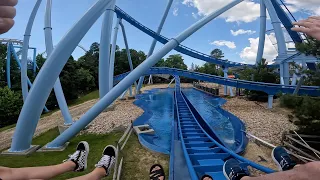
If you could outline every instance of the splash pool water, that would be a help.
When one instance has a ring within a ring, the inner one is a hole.
[[[169,154],[171,147],[171,124],[174,119],[173,102],[173,97],[174,89],[169,88],[167,89],[153,89],[137,96],[135,104],[144,109],[145,113],[134,122],[134,126],[148,124],[154,129],[155,133],[154,135],[147,135],[145,134],[139,135],[139,139],[142,145],[154,151]],[[187,88],[182,90],[203,118],[220,138],[230,149],[235,149],[235,134],[234,129],[228,117],[225,116],[219,112],[217,108],[225,102],[225,100],[217,97],[211,96],[203,92],[191,88]]]
[[[173,112],[173,95],[174,89],[170,88],[166,89],[154,89],[140,95],[136,98],[139,99],[134,103],[141,107],[145,110],[145,113],[134,122],[134,125],[138,125],[147,124],[155,131],[155,135],[140,135],[140,139],[145,142],[145,146],[155,151],[164,153],[169,154],[171,147],[171,124],[174,119]]]
[[[218,111],[217,108],[221,108],[219,107],[226,102],[224,99],[217,97],[212,96],[208,94],[195,89],[187,88],[188,89],[183,89],[183,91],[186,96],[202,117],[209,125],[220,139],[223,141],[228,148],[233,149],[235,148],[235,135],[233,126],[228,117],[225,116]]]

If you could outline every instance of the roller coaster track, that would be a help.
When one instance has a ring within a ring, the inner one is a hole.
[[[192,106],[192,105],[181,91],[179,78],[175,77],[176,81],[175,100],[178,124],[177,130],[181,141],[182,149],[191,180],[196,180],[200,179],[204,175],[210,175],[213,179],[218,180],[224,180],[226,179],[223,173],[223,166],[225,161],[231,158],[237,159],[241,162],[241,166],[247,166],[249,165],[264,172],[269,173],[273,172],[273,170],[262,166],[248,160],[238,155],[230,150],[226,148],[222,145],[215,139],[206,132],[203,127],[204,126],[203,122],[199,121],[194,114],[196,110]]]
[[[188,71],[179,69],[169,68],[150,68],[148,72],[145,73],[145,75],[156,74],[166,74],[175,75],[183,77],[205,81],[233,87],[246,89],[266,92],[266,93],[271,95],[275,95],[279,93],[287,93],[292,94],[294,91],[296,86],[289,86],[277,84],[268,83],[256,82],[241,80],[226,78],[218,76],[211,75],[195,72]],[[305,95],[316,96],[320,96],[320,86],[302,86],[298,94]],[[130,72],[115,76],[115,81],[119,81],[129,74]]]

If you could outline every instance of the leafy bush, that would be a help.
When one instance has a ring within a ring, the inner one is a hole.
[[[294,115],[299,119],[293,122],[299,127],[298,132],[304,134],[318,134],[320,130],[320,115],[319,111],[320,107],[320,98],[317,98],[306,96],[282,95],[284,96],[281,96],[280,101],[281,106],[289,108],[294,110]]]
[[[0,127],[2,127],[16,123],[21,109],[23,104],[23,102],[21,96],[19,92],[15,92],[11,90],[7,87],[3,87],[5,88],[0,88]]]
[[[282,107],[286,107],[291,109],[295,109],[295,108],[300,106],[303,100],[303,97],[290,95],[282,95],[280,99],[280,104]]]

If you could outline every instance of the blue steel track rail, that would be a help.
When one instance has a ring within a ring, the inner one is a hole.
[[[195,72],[188,71],[184,70],[171,68],[160,67],[158,68],[151,68],[143,75],[158,74],[167,74],[180,76],[204,81],[211,82],[219,84],[224,85],[251,90],[262,91],[270,95],[275,95],[279,93],[287,93],[292,94],[294,91],[296,86],[285,85],[266,83],[241,80],[226,78],[218,76],[211,75]],[[302,86],[299,92],[300,96],[301,95],[320,96],[320,86]],[[130,73],[125,73],[115,77],[115,81],[119,81]]]
[[[223,172],[223,166],[225,161],[231,158],[236,158],[241,162],[241,166],[247,166],[249,165],[257,169],[267,173],[271,173],[275,171],[268,168],[262,166],[246,159],[238,155],[225,147],[219,143],[209,135],[206,132],[201,126],[190,108],[191,104],[187,104],[185,97],[181,91],[180,85],[180,81],[176,81],[175,98],[177,116],[178,124],[178,132],[181,139],[182,147],[184,155],[191,179],[196,180],[200,179],[204,174],[210,175],[213,179],[218,180],[225,180]]]
[[[251,65],[241,63],[233,62],[225,60],[214,58],[209,55],[200,52],[182,45],[179,45],[179,46],[175,48],[175,50],[181,53],[192,57],[198,59],[208,62],[213,63],[218,65],[222,65],[227,67],[246,66],[253,66]],[[123,19],[129,23],[143,32],[147,34],[158,41],[163,44],[166,44],[170,39],[158,34],[149,28],[145,26],[136,20],[118,7],[116,5],[115,10],[117,16]]]
[[[293,29],[293,25],[291,20],[282,7],[281,7],[279,2],[277,1],[279,0],[271,0],[272,3],[280,20],[286,29],[290,36],[294,42],[295,43],[302,43],[303,41],[303,40],[299,33],[291,30],[292,27]],[[317,68],[315,63],[307,63],[308,68],[311,70],[316,70]]]

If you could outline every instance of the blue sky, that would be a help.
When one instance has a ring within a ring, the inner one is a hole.
[[[182,44],[199,51],[208,54],[215,48],[219,48],[223,50],[226,59],[237,62],[245,62],[252,63],[255,53],[255,44],[258,40],[259,32],[259,8],[258,1],[251,1],[247,0],[233,10],[226,13],[221,17],[211,22],[193,35],[184,42]],[[169,38],[174,37],[182,31],[210,12],[222,6],[232,0],[175,0],[161,34]],[[62,37],[72,26],[76,21],[80,19],[87,10],[91,6],[97,1],[94,0],[53,0],[52,20],[54,44],[57,44]],[[168,0],[117,0],[117,5],[137,20],[151,29],[156,30]],[[17,7],[17,15],[15,19],[16,23],[13,29],[9,32],[0,36],[0,38],[9,38],[22,39],[28,19],[35,2],[35,0],[19,0]],[[125,21],[124,23],[127,33],[130,48],[141,50],[147,53],[153,38],[146,35]],[[33,27],[30,45],[37,48],[39,53],[45,51],[43,30],[44,22],[45,0],[41,6]],[[304,18],[311,14],[318,14],[320,10],[313,7],[320,3],[307,0],[304,3],[297,0],[287,0],[286,2],[295,15],[299,19]],[[93,42],[99,42],[100,38],[102,18],[100,18],[90,30],[83,39],[80,44],[88,49]],[[271,59],[277,54],[269,39],[268,38],[265,52],[266,56]],[[190,67],[191,63],[198,64],[203,64],[203,62],[187,56],[183,56],[186,64]],[[81,57],[84,53],[81,49],[77,48],[73,54],[75,58]],[[119,33],[117,44],[122,48],[124,48],[123,38],[121,33]],[[231,30],[246,33],[236,36],[232,35]],[[267,29],[272,29],[270,22],[268,19]],[[158,42],[156,50],[162,47]],[[172,50],[168,55],[178,53]]]

